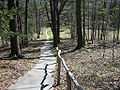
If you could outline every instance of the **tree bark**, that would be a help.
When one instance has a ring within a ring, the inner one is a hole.
[[[82,33],[82,25],[81,12],[81,0],[76,0],[76,20],[77,34],[77,45],[76,49],[80,49],[83,45],[82,40],[83,40]]]
[[[83,46],[85,46],[85,0],[83,0]]]
[[[51,27],[53,35],[53,39],[54,47],[57,47],[58,41],[57,31],[56,24],[56,9],[55,11],[56,5],[55,4],[55,0],[50,0],[50,4],[51,16]]]
[[[14,34],[15,35],[11,35],[10,38],[10,44],[11,52],[10,56],[13,57],[15,57],[20,58],[21,56],[20,48],[19,47],[19,43],[16,33],[17,32],[16,27],[16,15],[13,15],[11,19],[10,20],[9,24],[10,28],[10,32],[11,30]],[[8,0],[8,10],[13,10],[11,9],[15,8],[14,0]]]
[[[28,27],[28,20],[27,22],[28,14],[28,4],[29,0],[26,0],[25,5],[25,26],[24,33],[25,35],[24,42],[23,42],[25,47],[29,46],[28,45],[28,29],[27,31]]]

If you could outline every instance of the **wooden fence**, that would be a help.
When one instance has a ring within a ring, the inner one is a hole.
[[[63,66],[66,73],[66,78],[67,86],[66,90],[83,90],[83,88],[81,87],[76,79],[73,74],[69,69],[65,62],[64,58],[61,57],[61,49],[60,51],[58,47],[56,48],[57,50],[57,65],[58,63],[57,72],[57,84],[60,85],[60,81],[61,77],[60,78],[61,72],[61,66]]]

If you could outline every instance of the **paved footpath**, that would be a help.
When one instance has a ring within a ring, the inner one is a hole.
[[[53,90],[53,87],[52,87],[54,83],[54,79],[53,74],[54,76],[55,72],[56,58],[53,53],[51,47],[53,46],[48,43],[46,43],[42,46],[44,47],[41,47],[41,55],[40,55],[41,57],[38,64],[35,65],[32,69],[32,70],[27,73],[22,77],[19,78],[14,85],[10,86],[8,90]]]

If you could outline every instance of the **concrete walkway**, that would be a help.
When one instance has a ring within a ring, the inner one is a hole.
[[[41,47],[41,57],[38,64],[35,65],[32,70],[25,74],[23,77],[19,78],[15,85],[10,86],[8,90],[53,90],[53,87],[52,87],[54,83],[54,79],[53,74],[54,76],[55,72],[56,58],[53,53],[51,47],[52,46],[48,43],[44,43],[46,44],[42,46],[44,47]]]

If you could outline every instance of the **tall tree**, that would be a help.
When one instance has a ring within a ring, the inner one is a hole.
[[[28,29],[27,31],[28,27],[28,20],[27,22],[28,18],[28,6],[29,0],[26,0],[25,5],[25,27],[24,31],[25,37],[24,42],[24,46],[28,46]]]
[[[120,30],[119,32],[120,26],[120,19],[118,19],[117,22],[117,40],[119,40],[119,38]],[[120,18],[120,2],[119,0],[118,8],[117,12],[118,10],[118,13],[117,18]]]
[[[58,39],[56,27],[56,8],[55,10],[56,6],[55,0],[50,0],[50,4],[51,14],[51,27],[53,34],[54,43],[54,47],[57,47],[58,41]]]
[[[76,0],[76,24],[77,38],[77,45],[76,49],[80,49],[83,45],[82,40],[83,40],[82,33],[82,25],[81,12],[81,0]]]
[[[38,30],[39,32],[38,28],[39,30],[38,25],[39,21],[38,23],[39,16],[38,15],[39,13],[38,12],[37,1],[35,0],[33,0],[34,6],[35,18],[36,19],[35,22],[36,20],[35,26],[36,24],[35,28],[36,26],[36,30],[35,30],[38,35]]]
[[[10,20],[9,25],[11,33],[12,31],[14,35],[11,35],[10,38],[10,44],[11,52],[10,56],[12,57],[16,57],[20,58],[21,56],[21,52],[20,51],[18,39],[16,33],[17,32],[16,27],[16,22],[17,24],[16,20],[16,16],[17,15],[13,14],[11,19]],[[8,10],[11,11],[14,9],[15,9],[15,5],[14,0],[8,0]]]
[[[83,45],[85,45],[85,17],[86,19],[85,14],[85,5],[86,1],[84,0],[83,1]]]
[[[17,21],[17,29],[19,33],[23,33],[22,26],[22,19],[20,15],[20,5],[18,4],[20,4],[19,0],[16,0],[17,13],[17,19],[16,17]],[[20,45],[20,49],[22,49],[23,43],[23,38],[21,38],[19,43]]]
[[[54,47],[58,46],[56,45],[59,44],[60,40],[60,17],[62,10],[63,12],[64,7],[66,4],[68,0],[50,0],[50,9],[51,13],[50,11],[51,17],[50,25],[53,33],[54,45]],[[47,15],[49,21],[50,19],[47,11]],[[47,10],[47,8],[45,9]],[[46,8],[46,5],[45,6]]]

